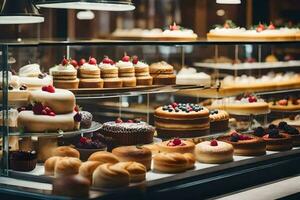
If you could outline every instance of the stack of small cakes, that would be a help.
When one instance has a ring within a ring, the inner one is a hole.
[[[138,57],[137,56],[133,56],[132,61],[133,64],[135,69],[135,74],[138,87],[140,85],[148,86],[153,84],[153,79],[150,75],[149,70],[149,65],[143,62],[139,61]]]
[[[104,82],[104,88],[121,88],[123,84],[122,80],[118,77],[118,68],[115,66],[114,61],[113,61],[106,56],[99,65],[99,67],[101,71],[101,77],[103,78]]]
[[[153,84],[156,85],[174,85],[176,82],[176,76],[174,73],[174,71],[173,66],[170,65],[164,61],[162,61],[160,62],[154,63],[150,65],[150,73],[153,78]]]
[[[67,60],[65,57],[60,64],[53,67],[49,69],[50,75],[52,75],[54,80],[53,81],[54,86],[58,88],[69,89],[77,89],[79,85],[79,80],[77,77],[77,71],[73,65],[71,64],[72,60]]]
[[[103,79],[100,78],[100,70],[98,66],[97,65],[97,60],[94,58],[90,57],[88,62],[86,63],[81,63],[83,62],[79,63],[82,64],[79,69],[80,78],[79,87],[82,88],[103,88],[104,83]]]
[[[133,64],[130,60],[130,57],[125,54],[123,58],[119,61],[116,63],[116,67],[118,68],[119,76],[122,80],[123,84],[123,87],[134,87],[138,84],[136,84],[135,70]]]

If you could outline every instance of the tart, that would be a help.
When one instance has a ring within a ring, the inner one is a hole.
[[[280,133],[278,129],[272,129],[267,132],[269,133],[265,135],[264,134],[263,139],[266,143],[266,149],[270,151],[283,151],[292,149],[293,145],[292,138],[287,134]]]
[[[287,123],[283,121],[279,123],[278,127],[282,133],[289,135],[292,139],[293,143],[293,146],[300,146],[300,136],[299,129],[298,129],[293,126],[287,124]]]
[[[219,136],[218,140],[226,142],[232,145],[234,149],[234,155],[243,156],[256,156],[265,155],[266,153],[266,144],[264,140],[258,137],[252,135],[236,133],[238,132],[234,131],[229,135],[225,136]]]
[[[233,154],[234,150],[232,145],[228,143],[220,141],[214,140],[210,140],[212,141],[205,141],[200,143],[196,145],[195,153],[197,161],[204,163],[215,164],[217,164],[229,162],[233,161]]]
[[[177,138],[170,140],[159,143],[157,145],[160,152],[165,152],[170,153],[174,152],[181,153],[194,153],[195,146],[192,142],[179,139],[180,138]]]

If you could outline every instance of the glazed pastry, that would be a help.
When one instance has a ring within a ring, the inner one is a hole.
[[[22,151],[13,151],[9,152],[9,168],[16,171],[25,171],[23,172],[31,171],[36,167],[37,159],[37,155],[35,151],[28,151],[30,152]]]
[[[166,139],[177,137],[185,138],[202,136],[210,134],[209,133],[210,124],[209,119],[209,111],[207,108],[200,106],[196,104],[188,103],[175,103],[167,105],[159,107],[154,111],[155,126],[159,137],[164,138],[168,138]]]
[[[174,85],[176,82],[176,76],[173,71],[173,66],[172,66],[167,63],[163,61],[160,62],[151,64],[150,67],[150,74],[153,78],[153,84],[156,85]]]
[[[229,126],[229,115],[226,111],[222,110],[210,110],[210,116],[209,114],[210,122],[210,129],[211,133],[221,132],[224,131],[228,130]]]
[[[150,75],[149,70],[149,65],[143,62],[139,61],[138,57],[137,56],[133,56],[133,58],[132,62],[134,66],[136,79],[137,81],[137,85],[144,85],[149,86],[147,85],[152,85],[153,81],[153,79]]]
[[[54,175],[55,177],[59,177],[73,175],[78,174],[80,165],[81,165],[81,161],[77,158],[71,157],[63,157],[62,159],[58,159],[56,162],[54,170]]]
[[[92,184],[92,179],[93,173],[97,167],[101,164],[101,162],[95,161],[87,161],[82,163],[79,169],[79,174],[84,177],[88,179]]]
[[[210,140],[212,141],[205,141],[200,143],[196,145],[195,153],[197,161],[204,163],[215,164],[219,164],[233,161],[233,154],[234,150],[232,145],[228,143],[220,141],[214,140]]]
[[[145,166],[140,163],[136,162],[120,162],[114,165],[117,167],[119,167],[125,169],[130,175],[130,182],[133,183],[144,181],[146,178],[146,173],[147,171]]]
[[[88,198],[89,196],[89,188],[90,184],[89,180],[79,175],[72,175],[70,176],[62,177],[54,179],[52,186],[52,193],[53,195],[64,196],[79,198]]]
[[[223,141],[232,145],[234,149],[234,155],[243,156],[256,156],[265,155],[266,153],[266,143],[261,138],[251,135],[236,133],[238,132],[234,131],[228,136],[220,136],[217,140]]]
[[[118,147],[112,150],[112,153],[118,157],[120,161],[126,162],[127,161],[134,161],[143,164],[146,168],[148,170],[152,169],[151,168],[151,166],[152,154],[150,150],[146,148],[138,146],[121,146],[123,147]]]
[[[50,176],[54,176],[55,164],[56,166],[57,161],[63,158],[64,157],[55,156],[53,156],[49,158],[45,161],[44,166],[45,175]]]
[[[270,151],[282,151],[289,150],[293,148],[293,144],[292,139],[289,135],[280,133],[278,129],[274,128],[275,129],[270,129],[267,134],[263,136],[263,139],[266,143],[266,149]]]
[[[185,154],[175,153],[157,153],[153,158],[154,166],[153,164],[154,170],[165,173],[176,173],[183,172],[190,168],[191,167],[190,158],[190,154],[184,155]]]
[[[101,70],[101,77],[103,78],[104,82],[104,88],[118,88],[122,87],[123,83],[121,79],[118,76],[118,69],[115,65],[113,61],[107,57],[105,57],[99,65],[99,66]]]
[[[155,131],[154,127],[146,123],[139,120],[128,120],[127,122],[123,122],[119,117],[116,121],[112,121],[104,123],[102,127],[100,128],[99,132],[105,136],[107,137],[111,137],[115,146],[137,145],[140,144],[148,144],[153,142],[153,136]]]
[[[115,188],[124,187],[129,185],[130,177],[130,176],[129,172],[120,166],[115,165],[110,163],[106,163],[101,165],[97,167],[93,174],[93,186],[103,188]]]
[[[176,138],[171,140],[170,140],[159,143],[157,143],[157,145],[159,149],[160,152],[173,153],[171,152],[182,153],[194,153],[195,146],[192,142],[179,139],[180,138]]]
[[[103,151],[99,151],[94,153],[88,158],[88,161],[96,161],[101,162],[101,164],[107,163],[111,163],[113,164],[119,162],[119,159],[113,154],[109,152]]]
[[[71,147],[67,146],[59,146],[61,147],[57,147],[53,152],[53,156],[68,157],[70,157],[79,158],[80,156],[79,152],[75,149]]]
[[[93,117],[93,116],[90,112],[84,111],[80,111],[79,114],[81,115],[80,128],[84,128],[85,129],[90,128],[92,123]]]
[[[79,85],[79,79],[77,79],[77,71],[74,67],[74,66],[70,64],[70,60],[68,60],[64,58],[59,66],[58,64],[49,70],[50,74],[51,75],[52,75],[54,80],[53,82],[55,87],[59,88],[68,89],[77,89]]]
[[[130,62],[130,57],[125,54],[122,60],[118,61],[116,64],[116,66],[118,69],[120,79],[122,79],[123,85],[123,87],[135,87],[136,85],[135,70],[133,65],[131,61]]]

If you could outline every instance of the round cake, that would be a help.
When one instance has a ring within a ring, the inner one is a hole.
[[[222,110],[210,110],[210,116],[209,114],[210,122],[210,129],[211,133],[221,132],[224,131],[228,130],[229,126],[229,115],[226,111]]]
[[[294,98],[290,99],[283,99],[276,101],[271,102],[270,101],[269,106],[272,111],[299,111],[300,109],[300,99]]]
[[[178,137],[185,138],[201,136],[208,135],[210,126],[209,119],[209,110],[196,104],[188,103],[174,103],[159,107],[155,111],[154,116],[156,129],[159,137],[164,138],[171,138]]]
[[[300,146],[300,133],[299,128],[297,128],[293,126],[287,124],[287,123],[283,121],[279,123],[278,127],[281,132],[288,135],[292,138],[293,146]]]
[[[113,144],[116,146],[132,145],[153,143],[153,136],[155,131],[154,127],[144,122],[137,120],[129,120],[126,122],[124,122],[120,119],[115,120],[117,121],[112,121],[104,123],[99,132],[105,136],[110,137],[113,139]]]
[[[234,155],[243,156],[256,156],[265,155],[266,153],[266,144],[263,139],[260,138],[252,135],[242,134],[238,133],[234,131],[230,134],[232,135],[220,136],[218,140],[226,142],[232,145],[234,149]]]
[[[183,140],[176,138],[171,140],[170,140],[155,144],[157,145],[160,152],[165,152],[170,153],[174,152],[181,153],[194,153],[195,146],[193,142]]]
[[[214,140],[210,141],[205,141],[198,144],[196,146],[195,152],[196,158],[199,162],[213,164],[217,164],[229,162],[233,161],[233,154],[234,150],[232,145],[228,143],[220,141]]]
[[[266,149],[270,151],[282,151],[289,150],[293,148],[293,142],[291,137],[287,134],[280,133],[278,129],[274,128],[275,129],[270,129],[267,134],[263,136],[263,139],[266,143]]]

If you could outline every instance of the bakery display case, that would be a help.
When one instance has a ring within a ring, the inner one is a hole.
[[[200,195],[204,198],[212,197],[276,179],[299,173],[298,165],[300,161],[299,138],[300,106],[299,41],[292,40],[248,41],[215,41],[195,39],[166,40],[118,40],[69,41],[50,41],[11,43],[1,43],[1,157],[1,184],[0,191],[9,195],[23,196],[27,198],[57,198],[82,197],[94,199],[139,198],[147,199],[173,197],[179,198]]]

